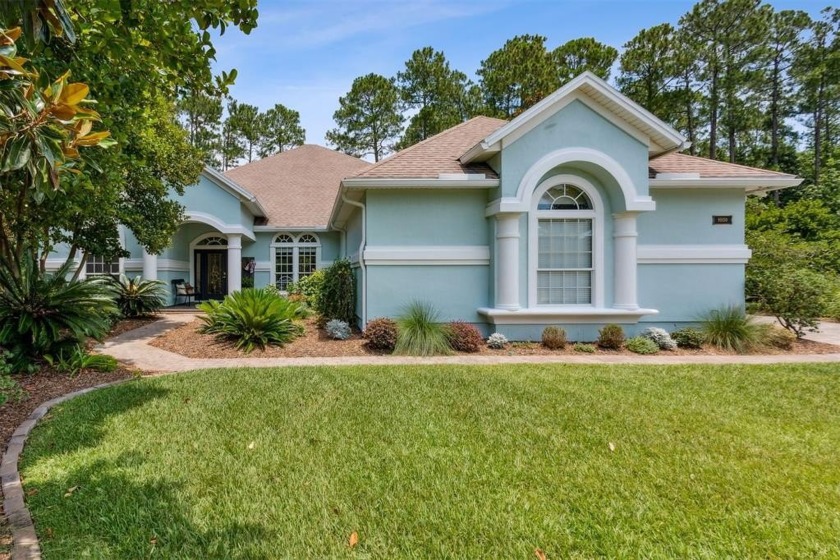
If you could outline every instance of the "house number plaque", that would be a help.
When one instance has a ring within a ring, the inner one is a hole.
[[[732,219],[732,215],[714,215],[713,218],[713,225],[730,225],[733,223]]]

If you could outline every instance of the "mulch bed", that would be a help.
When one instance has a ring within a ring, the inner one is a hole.
[[[305,335],[282,347],[269,347],[263,351],[258,349],[248,354],[235,348],[231,343],[219,340],[213,335],[199,333],[198,329],[204,322],[197,320],[166,332],[149,342],[153,346],[191,358],[230,358],[335,357],[377,355],[388,354],[368,349],[360,333],[354,332],[350,339],[343,341],[330,340],[322,329],[318,328],[315,319],[310,318],[305,321]],[[572,343],[562,350],[550,350],[535,342],[517,342],[509,344],[506,349],[498,350],[482,347],[478,354],[515,355],[527,356],[532,355],[637,355],[625,349],[614,351],[598,349],[595,354],[585,354],[574,351]],[[792,350],[767,349],[759,353],[768,355],[791,354],[819,354],[840,352],[840,347],[812,341],[801,340],[796,342]],[[711,347],[701,349],[680,349],[662,353],[666,355],[724,355],[733,354]]]
[[[133,319],[123,319],[116,323],[109,332],[107,337],[111,338],[135,329],[157,321],[162,318],[159,316],[148,317]]]

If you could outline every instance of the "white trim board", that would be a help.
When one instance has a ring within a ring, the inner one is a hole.
[[[487,266],[490,262],[490,251],[489,246],[367,246],[364,251],[364,261],[366,265],[373,266],[402,265],[444,266],[465,265],[476,265]]]
[[[490,323],[495,325],[540,324],[553,322],[583,324],[621,323],[628,324],[637,323],[642,316],[656,315],[660,312],[655,309],[643,309],[629,310],[610,308],[602,308],[587,306],[547,307],[529,308],[514,311],[492,308],[481,308],[477,310],[478,314],[486,317]]]
[[[637,263],[642,264],[746,264],[751,256],[751,251],[747,245],[638,245],[637,250]]]
[[[157,271],[174,271],[185,272],[190,270],[190,262],[182,260],[162,258],[157,258]],[[143,258],[139,259],[126,259],[124,262],[124,268],[127,270],[143,270]]]

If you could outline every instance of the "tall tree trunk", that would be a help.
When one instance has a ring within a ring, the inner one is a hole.
[[[781,84],[781,78],[780,61],[778,55],[774,60],[771,87],[771,145],[770,164],[773,169],[778,169],[779,161],[779,103]],[[778,191],[776,191],[776,198],[778,202]]]
[[[710,92],[710,116],[709,159],[716,159],[717,153],[717,137],[718,115],[719,94],[718,87],[718,69],[714,68],[712,76],[712,80]]]

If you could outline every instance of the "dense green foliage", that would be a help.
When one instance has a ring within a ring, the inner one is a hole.
[[[398,329],[398,325],[393,319],[383,317],[370,320],[366,325],[363,333],[369,347],[374,350],[393,351],[397,343]]]
[[[449,343],[452,349],[459,352],[474,353],[479,351],[484,346],[484,340],[482,335],[475,325],[462,321],[452,321],[447,326],[447,335]]]
[[[534,548],[544,549],[547,558],[773,558],[834,557],[840,555],[837,490],[840,479],[840,381],[835,364],[732,365],[728,366],[507,365],[493,366],[378,366],[216,370],[147,378],[89,394],[57,406],[31,434],[20,469],[45,558],[277,558],[535,558]],[[352,532],[359,534],[356,548],[347,547]]]
[[[167,292],[164,283],[160,281],[144,280],[139,276],[129,278],[123,274],[118,277],[111,279],[111,287],[115,295],[116,304],[122,316],[126,318],[144,317],[156,313],[164,306]]]
[[[704,341],[720,349],[742,353],[756,347],[761,341],[760,336],[762,332],[760,326],[749,319],[741,308],[734,306],[730,306],[711,310],[703,316],[701,329],[704,335]]]
[[[65,347],[76,347],[89,337],[101,340],[109,330],[112,318],[117,312],[111,293],[104,280],[75,281],[67,279],[69,264],[65,265],[53,274],[43,273],[31,259],[25,258],[17,265],[17,272],[5,267],[0,267],[0,346],[11,353],[10,361],[14,372],[26,370],[35,362],[47,354],[55,355]]]
[[[430,356],[451,354],[451,349],[447,335],[447,327],[438,321],[439,313],[429,302],[415,301],[408,305],[397,321],[398,327],[398,334],[394,352],[399,355],[422,356]]]
[[[659,352],[660,348],[658,344],[650,338],[642,336],[637,336],[631,338],[626,341],[625,346],[628,350],[637,354],[646,355],[655,354]]]
[[[302,296],[306,304],[311,308],[316,310],[320,308],[320,301],[325,275],[325,269],[318,269],[313,273],[302,278],[297,282],[291,283],[286,287],[289,294]]]
[[[606,349],[617,350],[621,348],[625,340],[625,334],[622,327],[616,324],[608,324],[599,330],[599,335],[597,341],[597,345]]]
[[[212,300],[202,303],[198,307],[207,314],[199,318],[206,324],[201,327],[201,332],[213,334],[219,338],[234,343],[235,347],[248,353],[257,348],[263,350],[269,345],[282,345],[291,341],[303,334],[303,329],[298,320],[303,318],[305,311],[300,304],[292,302],[265,289],[246,289],[227,295],[222,302]]]
[[[784,327],[799,337],[805,336],[806,331],[817,331],[820,318],[826,315],[830,298],[835,296],[835,284],[831,282],[823,275],[817,272],[803,268],[796,269],[788,268],[780,268],[773,272],[767,271],[762,274],[753,274],[751,278],[752,293],[760,307],[775,316]]]
[[[677,344],[679,348],[694,349],[700,349],[705,339],[703,332],[701,330],[691,327],[687,327],[675,331],[671,333],[671,337]]]
[[[542,345],[549,349],[555,350],[565,348],[567,341],[567,334],[563,328],[555,326],[548,326],[542,331],[541,338]]]
[[[315,301],[315,308],[323,320],[339,319],[351,325],[356,323],[356,289],[355,278],[351,263],[347,258],[336,261],[325,270],[320,289],[320,294]]]
[[[574,344],[573,349],[575,352],[588,353],[596,353],[596,347],[592,344],[578,342]]]

